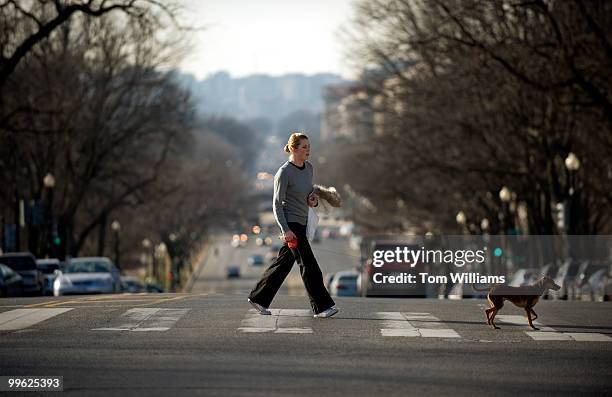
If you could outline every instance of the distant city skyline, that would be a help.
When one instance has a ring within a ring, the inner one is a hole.
[[[204,26],[205,30],[192,33],[193,49],[180,65],[181,70],[202,79],[220,71],[228,72],[232,77],[243,77],[255,74],[265,74],[275,76],[296,73],[311,75],[318,73],[334,73],[346,78],[354,78],[353,73],[343,61],[344,54],[337,34],[341,25],[345,25],[349,22],[354,0],[259,0],[255,1],[241,0],[185,0],[187,11],[185,15],[190,24]]]

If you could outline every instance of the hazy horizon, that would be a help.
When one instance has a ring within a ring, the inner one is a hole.
[[[203,31],[194,32],[192,37],[193,49],[179,66],[180,71],[193,74],[199,81],[220,71],[228,72],[232,78],[240,78],[252,75],[267,75],[278,77],[289,74],[301,74],[312,75],[322,73],[336,74],[346,79],[354,79],[354,74],[343,61],[343,53],[337,34],[341,26],[350,20],[352,0],[314,0],[306,2],[300,1],[262,0],[255,2],[248,2],[241,0],[185,0],[189,18],[194,25],[205,26]]]

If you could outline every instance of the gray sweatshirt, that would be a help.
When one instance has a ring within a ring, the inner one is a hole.
[[[274,187],[273,208],[275,217],[283,233],[289,232],[288,222],[296,222],[303,225],[307,225],[308,215],[308,208],[307,200],[309,195],[313,190],[313,167],[310,162],[305,161],[303,170],[288,161],[280,167],[275,176],[274,181]]]

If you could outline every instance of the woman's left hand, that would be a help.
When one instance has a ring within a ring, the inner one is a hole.
[[[318,204],[318,197],[315,193],[311,193],[308,197],[308,206],[311,207],[316,207]]]

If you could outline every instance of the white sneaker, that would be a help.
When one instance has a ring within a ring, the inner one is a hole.
[[[338,310],[336,307],[332,307],[320,313],[316,314],[314,314],[313,318],[327,318],[332,316],[339,312],[339,308]]]
[[[271,311],[259,304],[254,302],[249,299],[248,298],[248,302],[262,315],[271,315]]]

